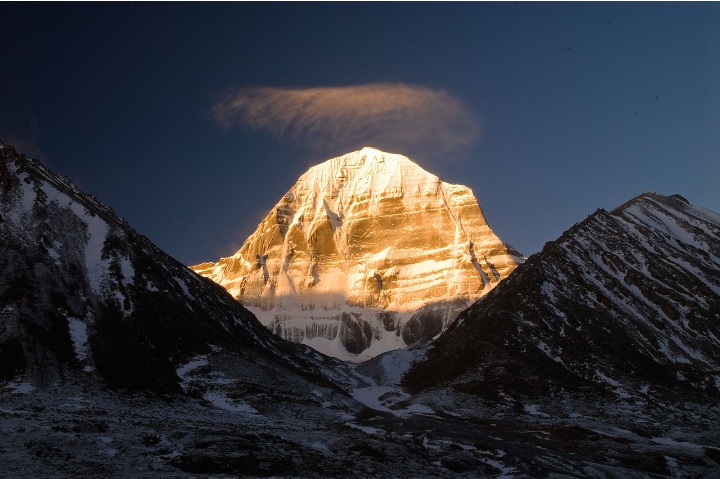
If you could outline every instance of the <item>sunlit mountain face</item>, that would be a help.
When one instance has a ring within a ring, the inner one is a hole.
[[[247,307],[270,329],[285,339],[309,345],[329,355],[351,360],[364,360],[387,351],[426,341],[439,334],[472,302],[490,291],[525,258],[505,244],[492,232],[471,190],[465,186],[447,184],[403,156],[365,148],[318,164],[302,175],[234,255],[220,260],[191,267],[197,272],[219,283]]]

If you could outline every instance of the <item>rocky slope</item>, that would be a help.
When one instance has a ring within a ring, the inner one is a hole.
[[[284,338],[310,345],[328,354],[347,359],[366,358],[437,336],[473,300],[488,292],[523,260],[521,255],[502,243],[489,227],[470,188],[443,182],[405,157],[365,148],[314,166],[298,180],[233,256],[191,267],[197,272],[219,283],[251,310],[270,329]]]
[[[441,337],[403,362],[410,370],[401,380],[413,403],[449,418],[460,418],[472,429],[486,433],[479,441],[488,450],[508,453],[500,459],[516,467],[509,477],[720,477],[720,406],[720,214],[688,204],[682,197],[646,193],[609,212],[601,209],[532,256],[495,289],[461,314]],[[517,445],[529,446],[533,452],[518,452]],[[452,420],[444,426],[451,430]]]
[[[34,384],[53,385],[72,377],[116,388],[151,390],[163,392],[180,391],[184,378],[177,372],[197,358],[227,355],[248,360],[247,368],[269,368],[289,377],[299,375],[322,383],[321,368],[297,352],[298,348],[273,336],[246,310],[216,284],[197,275],[159,249],[91,195],[80,192],[67,178],[53,174],[37,162],[16,153],[11,147],[0,144],[0,367],[0,381],[21,374]]]
[[[487,398],[510,397],[542,397],[565,391],[586,393],[602,391],[615,398],[688,398],[696,394],[720,397],[720,214],[688,204],[681,196],[668,197],[647,192],[610,212],[599,210],[532,257],[503,283],[460,315],[456,323],[432,346],[425,361],[416,365],[405,378],[405,384],[414,392],[443,384]]]

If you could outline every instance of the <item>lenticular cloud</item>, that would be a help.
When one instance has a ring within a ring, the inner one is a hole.
[[[215,120],[224,127],[243,125],[293,141],[323,146],[361,143],[398,148],[410,148],[423,147],[441,151],[449,151],[472,144],[478,137],[479,129],[471,112],[458,100],[446,92],[409,84],[367,84],[358,86],[302,88],[285,88],[269,87],[247,88],[234,91],[213,106],[212,113]]]

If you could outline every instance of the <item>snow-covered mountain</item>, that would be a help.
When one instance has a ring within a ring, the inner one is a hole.
[[[0,361],[0,381],[21,374],[35,384],[54,385],[68,376],[113,387],[163,391],[180,391],[187,371],[186,363],[196,364],[196,358],[225,354],[251,358],[257,368],[261,364],[288,376],[299,374],[312,378],[321,368],[298,353],[298,348],[269,333],[252,315],[216,284],[197,275],[159,249],[91,195],[79,191],[67,178],[53,174],[37,162],[16,153],[11,147],[0,144]]]
[[[236,253],[215,263],[204,263],[191,268],[223,286],[257,316],[264,325],[284,338],[309,345],[327,354],[344,359],[366,359],[389,350],[401,348],[437,336],[470,303],[488,292],[524,260],[521,255],[500,241],[489,227],[471,190],[464,186],[445,183],[404,156],[364,148],[358,151],[331,159],[308,170],[283,197]]]
[[[446,383],[485,397],[537,397],[551,392],[604,390],[614,397],[648,398],[662,396],[689,397],[696,393],[720,397],[720,214],[691,205],[681,197],[645,193],[610,212],[601,209],[548,244],[493,291],[464,312],[430,350],[425,361],[418,364],[405,378],[405,385],[416,391]]]
[[[359,364],[342,363],[271,334],[219,285],[200,277],[166,255],[90,195],[78,191],[71,183],[0,143],[0,469],[7,477],[241,477],[620,477],[624,478],[717,477],[720,464],[720,410],[717,406],[719,216],[676,199],[645,194],[613,212],[598,212],[535,255],[458,319],[438,341],[416,349],[391,351]]]

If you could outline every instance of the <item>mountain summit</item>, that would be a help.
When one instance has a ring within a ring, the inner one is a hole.
[[[261,322],[284,338],[309,345],[328,354],[345,359],[363,359],[437,336],[470,303],[488,292],[524,260],[521,255],[500,241],[490,228],[471,190],[465,186],[448,184],[403,156],[368,148],[331,159],[308,170],[283,197],[233,256],[191,268],[220,284],[258,316]]]

